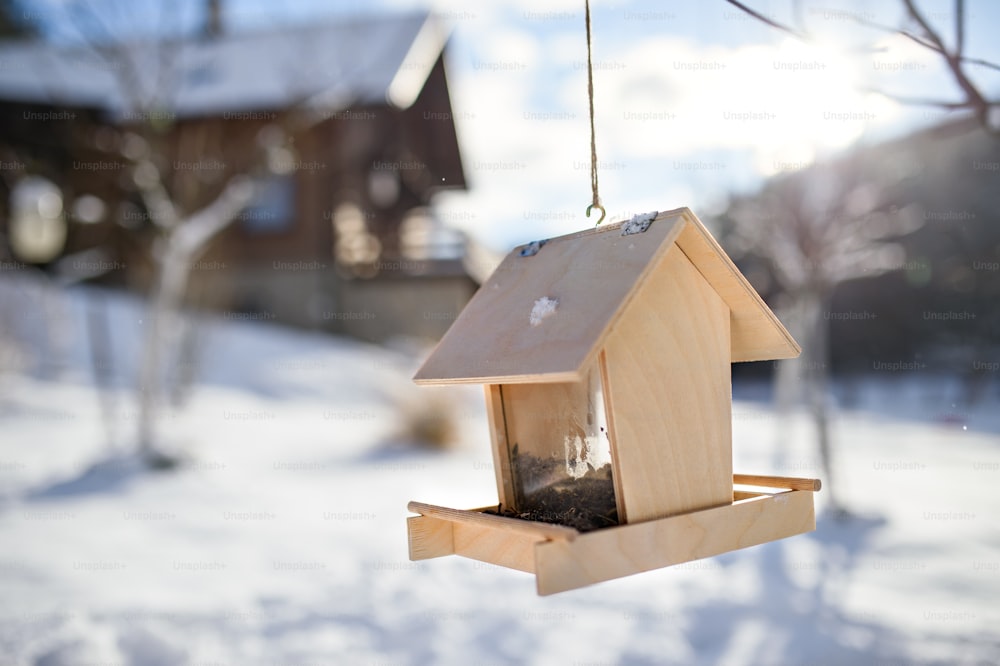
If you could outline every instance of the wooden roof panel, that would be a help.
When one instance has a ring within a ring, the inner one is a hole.
[[[729,306],[732,319],[732,361],[788,358],[798,354],[798,346],[692,212],[684,208],[660,213],[645,232],[622,237],[620,223],[549,239],[534,256],[521,256],[525,245],[514,249],[476,293],[413,379],[418,383],[512,383],[576,381],[653,268],[672,251],[682,251]],[[543,305],[555,301],[555,309],[532,322],[532,313],[541,298],[539,314],[545,314]]]

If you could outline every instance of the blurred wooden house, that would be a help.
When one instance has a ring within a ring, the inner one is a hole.
[[[829,272],[846,270],[854,277],[837,281],[821,314],[829,331],[831,373],[859,376],[873,372],[894,375],[910,371],[969,377],[971,394],[997,378],[993,361],[1000,353],[1000,234],[997,180],[1000,173],[1000,138],[986,131],[976,116],[939,114],[941,121],[884,142],[859,145],[821,162],[774,176],[757,194],[731,199],[731,209],[720,222],[735,234],[733,211],[748,201],[765,202],[775,211],[798,213],[793,245],[782,244],[809,260],[799,263],[827,281]],[[754,250],[738,257],[738,263],[768,302],[788,301],[788,287],[780,280],[775,262]],[[829,246],[849,247],[850,234],[845,224],[852,217],[873,232],[866,246],[834,258]],[[817,203],[821,195],[842,208],[844,217],[831,223]],[[746,243],[723,235],[722,242],[733,249]],[[769,229],[768,245],[779,246]],[[752,367],[738,367],[738,372],[754,372]],[[827,232],[836,223],[837,235]]]
[[[224,32],[217,13],[202,34],[179,38],[57,48],[44,41],[9,42],[0,47],[0,193],[9,203],[0,214],[0,233],[9,261],[39,265],[73,279],[96,279],[142,291],[150,284],[149,249],[158,221],[135,188],[137,155],[155,165],[179,209],[190,214],[215,199],[234,175],[250,174],[261,187],[258,197],[192,266],[187,300],[193,305],[380,341],[397,334],[439,337],[475,289],[482,262],[464,235],[439,222],[430,206],[437,192],[466,187],[445,67],[447,28],[432,14],[344,18],[337,22],[276,28],[260,32]]]

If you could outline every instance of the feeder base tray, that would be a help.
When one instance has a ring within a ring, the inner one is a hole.
[[[535,574],[538,594],[544,596],[646,571],[691,561],[815,530],[815,516],[812,491],[787,489],[774,492],[735,491],[733,503],[643,522],[616,526],[582,533],[572,528],[483,513],[487,509],[460,510],[413,502],[408,505],[410,510],[421,515],[409,517],[407,522],[410,559],[415,561],[455,554],[480,561]]]

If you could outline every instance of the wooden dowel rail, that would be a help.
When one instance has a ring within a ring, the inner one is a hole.
[[[579,535],[578,531],[570,527],[483,513],[476,511],[459,510],[412,501],[407,504],[408,510],[415,513],[452,522],[461,522],[479,525],[507,531],[552,539],[559,539],[567,541],[572,541]]]
[[[741,474],[733,474],[733,484],[750,485],[764,487],[778,488],[807,491],[816,492],[820,490],[822,485],[819,479],[787,477]]]

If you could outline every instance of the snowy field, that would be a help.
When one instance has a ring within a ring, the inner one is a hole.
[[[0,375],[0,664],[174,666],[442,664],[749,664],[1000,664],[1000,436],[995,425],[1000,400],[995,377],[983,403],[972,409],[952,402],[947,384],[898,376],[864,388],[861,407],[892,399],[922,418],[903,420],[873,409],[838,410],[834,428],[839,491],[855,517],[838,523],[823,512],[816,533],[545,598],[536,597],[532,576],[453,557],[414,563],[407,560],[405,521],[408,499],[466,508],[495,502],[494,478],[480,390],[444,392],[460,419],[462,442],[448,453],[414,450],[400,433],[401,414],[434,393],[408,384],[415,358],[340,339],[221,319],[205,323],[199,381],[184,407],[168,417],[164,434],[188,462],[177,471],[148,472],[132,462],[128,447],[137,412],[129,387],[143,312],[131,301],[109,298],[117,378],[103,394],[95,391],[87,359],[86,314],[91,292],[43,293],[7,279],[0,286],[0,315],[8,342]],[[800,413],[780,420],[762,403],[738,400],[734,408],[736,471],[801,476],[817,474],[807,419]],[[58,323],[48,339],[38,331]]]

